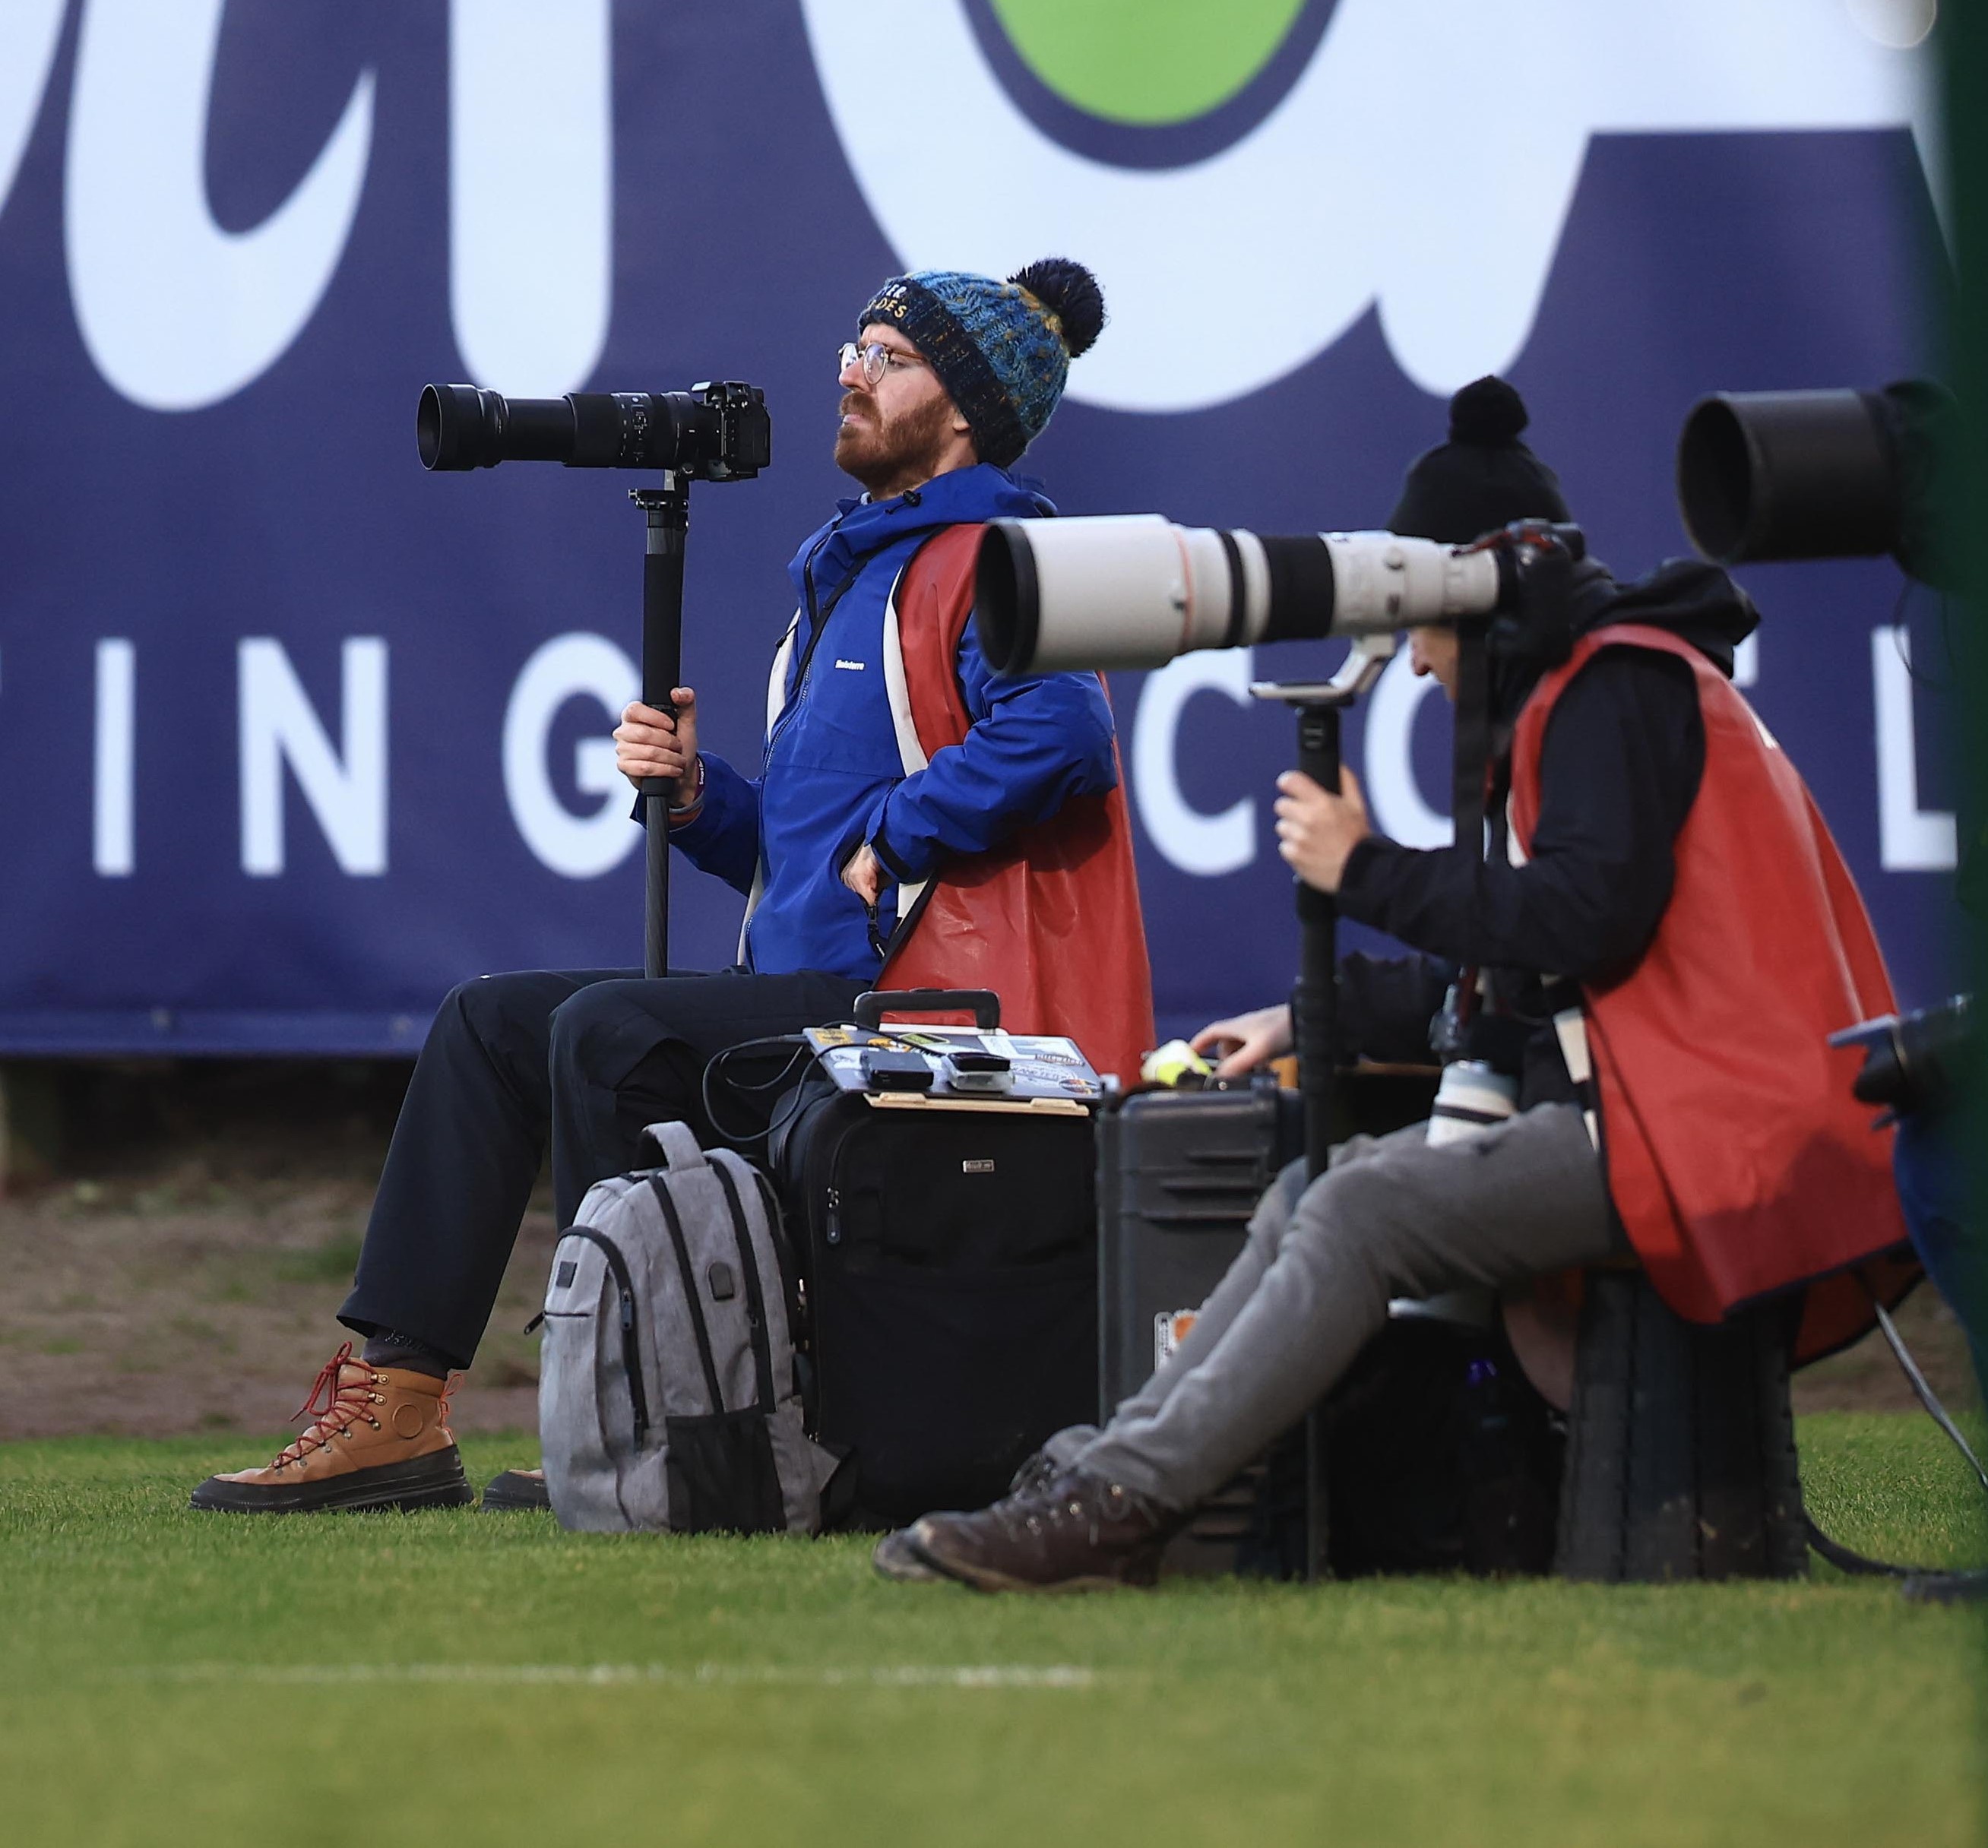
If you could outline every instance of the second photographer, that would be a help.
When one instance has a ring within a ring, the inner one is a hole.
[[[1430,1141],[1424,1126],[1348,1144],[1308,1189],[1293,1170],[1260,1204],[1246,1248],[1170,1361],[1098,1431],[1063,1433],[1009,1498],[979,1512],[931,1515],[882,1543],[878,1566],[894,1576],[933,1573],[991,1590],[1151,1582],[1163,1543],[1201,1502],[1320,1400],[1383,1324],[1390,1298],[1523,1285],[1540,1274],[1635,1254],[1674,1309],[1708,1322],[1755,1298],[1808,1285],[1802,1349],[1827,1346],[1858,1294],[1848,1271],[1902,1238],[1885,1143],[1848,1093],[1854,1055],[1826,1049],[1827,1032],[1888,1005],[1889,986],[1856,890],[1801,780],[1730,682],[1733,648],[1756,621],[1750,602],[1716,567],[1676,562],[1628,587],[1564,555],[1530,579],[1495,634],[1488,716],[1496,748],[1489,846],[1413,851],[1375,836],[1354,780],[1335,794],[1293,773],[1280,779],[1279,849],[1302,880],[1336,896],[1341,912],[1461,967],[1471,1049],[1516,1081],[1518,1110],[1471,1140]],[[1525,414],[1510,388],[1488,380],[1459,395],[1462,438],[1418,461],[1397,519],[1411,532],[1459,543],[1503,521],[1560,512],[1552,481],[1517,442]],[[1415,631],[1416,665],[1455,691],[1464,647],[1454,626]],[[1277,1038],[1274,1014],[1237,1036]],[[1511,492],[1496,506],[1484,490],[1502,478]]]

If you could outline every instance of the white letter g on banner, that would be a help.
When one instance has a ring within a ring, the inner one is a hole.
[[[622,650],[598,635],[573,632],[547,641],[531,656],[518,678],[506,711],[502,736],[502,773],[507,800],[519,833],[539,860],[549,870],[571,879],[600,877],[618,865],[642,837],[629,819],[633,791],[614,769],[612,742],[604,736],[582,739],[575,749],[574,779],[582,792],[603,799],[592,813],[577,816],[563,802],[547,771],[546,744],[553,720],[567,701],[582,697],[597,701],[614,720],[640,689],[639,671]]]

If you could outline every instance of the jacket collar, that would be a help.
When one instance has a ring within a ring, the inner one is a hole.
[[[871,555],[905,540],[924,536],[952,525],[1009,518],[1048,517],[1056,513],[1054,505],[1034,484],[1022,482],[1005,471],[983,463],[940,475],[918,490],[879,502],[864,496],[839,501],[837,514],[805,540],[788,567],[796,596],[805,603],[810,569],[818,592],[839,582]]]

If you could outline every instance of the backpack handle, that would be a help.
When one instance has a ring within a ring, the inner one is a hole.
[[[689,1126],[679,1120],[649,1124],[641,1133],[641,1137],[653,1144],[661,1155],[663,1165],[671,1171],[680,1171],[706,1164],[705,1157]]]
[[[999,1027],[1000,1002],[997,993],[983,989],[948,990],[923,988],[899,991],[868,991],[856,997],[854,1019],[858,1026],[873,1031],[881,1029],[882,1015],[886,1010],[898,1013],[936,1013],[972,1011],[977,1029],[989,1032]]]

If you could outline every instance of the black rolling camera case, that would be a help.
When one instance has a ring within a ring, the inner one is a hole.
[[[808,1343],[818,1441],[848,1455],[852,1502],[842,1525],[899,1525],[933,1509],[978,1508],[1003,1494],[1017,1465],[1056,1430],[1093,1417],[1097,1394],[1097,1235],[1093,1120],[1088,1112],[1048,1113],[1016,1103],[891,1099],[883,1102],[809,1079],[783,1120],[770,1153],[807,1298]]]

